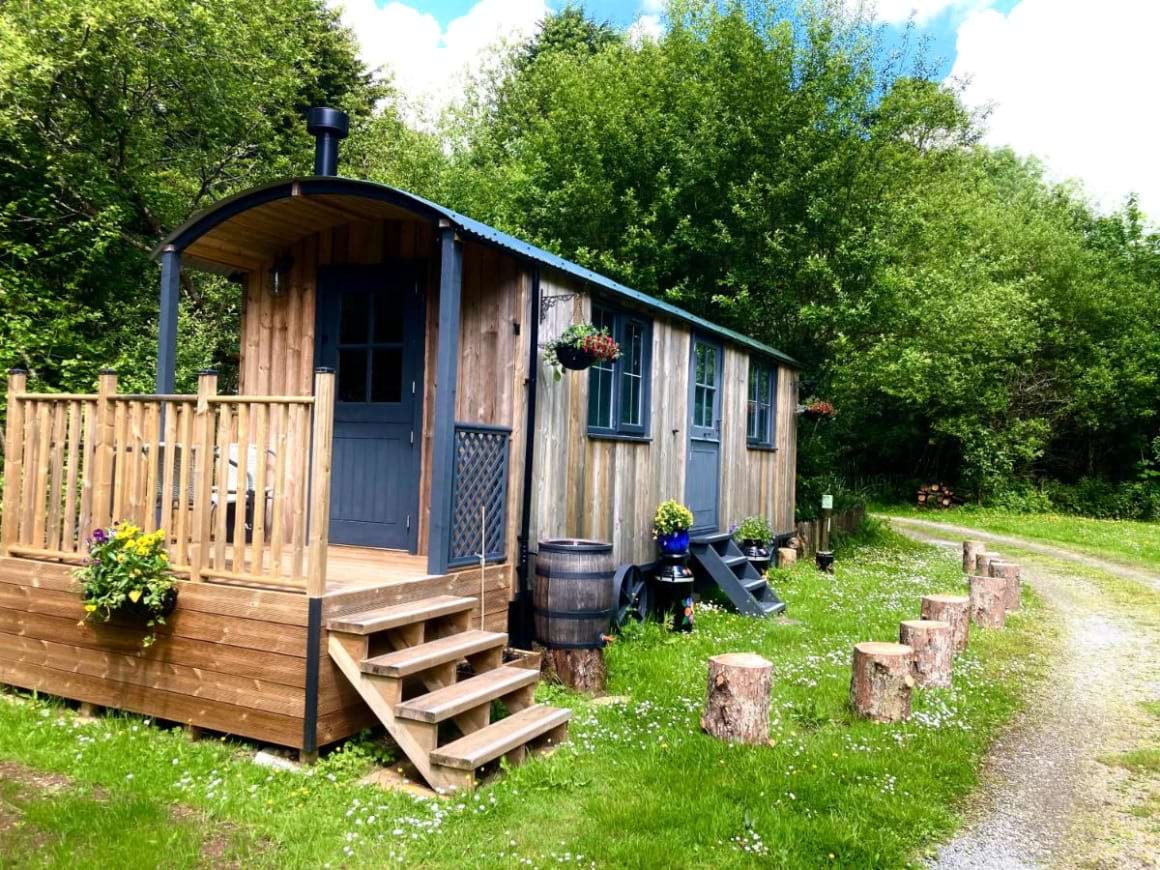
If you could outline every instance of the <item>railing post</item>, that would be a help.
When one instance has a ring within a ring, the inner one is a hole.
[[[309,524],[309,561],[307,581],[307,596],[314,598],[321,597],[325,591],[328,547],[334,417],[335,379],[334,369],[320,368],[316,370],[314,392]]]
[[[212,484],[213,479],[215,434],[213,424],[214,416],[208,399],[217,395],[217,373],[212,370],[204,370],[199,373],[197,400],[194,423],[194,448],[196,452],[194,468],[194,497],[191,535],[192,539],[190,566],[190,579],[195,582],[203,579],[201,572],[207,561],[207,554],[210,544]],[[217,510],[225,510],[225,493],[219,493]],[[244,510],[245,493],[239,492],[237,510]],[[244,484],[239,480],[237,487],[240,491]],[[240,545],[235,540],[235,547]]]
[[[19,530],[19,508],[20,482],[23,469],[24,411],[23,401],[15,397],[27,389],[27,372],[21,369],[8,370],[7,387],[7,416],[5,432],[4,479],[2,527],[0,531],[0,552],[6,555],[10,546],[18,542]]]
[[[428,574],[444,574],[448,569],[453,498],[452,485],[455,451],[454,439],[461,311],[462,247],[454,228],[448,221],[440,221],[441,253],[439,295],[439,315],[434,422],[434,438],[431,461],[430,506],[428,545]]]
[[[95,438],[93,454],[95,470],[93,477],[92,529],[81,530],[86,537],[95,529],[109,526],[116,519],[111,516],[112,504],[112,490],[115,456],[114,408],[112,402],[118,391],[118,378],[115,370],[105,369],[99,373]]]

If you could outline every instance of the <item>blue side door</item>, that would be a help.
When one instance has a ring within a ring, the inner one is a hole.
[[[687,456],[685,501],[694,514],[694,532],[719,531],[720,444],[721,436],[720,414],[721,400],[722,350],[720,346],[694,334],[692,342],[690,366],[689,417],[689,438]]]
[[[336,369],[336,394],[329,535],[331,543],[416,551],[419,496],[421,403],[423,378],[424,309],[419,267],[410,261],[394,261],[380,265],[320,267],[318,277],[317,358],[320,365]]]

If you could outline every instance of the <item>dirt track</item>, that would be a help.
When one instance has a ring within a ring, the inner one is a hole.
[[[1093,868],[1160,868],[1160,771],[1131,771],[1111,762],[1132,749],[1160,746],[1160,719],[1146,711],[1142,702],[1160,700],[1160,613],[1140,613],[1117,605],[1101,591],[1099,578],[1059,565],[1060,560],[1114,574],[1121,579],[1158,589],[1159,577],[1110,562],[1029,541],[931,521],[890,519],[892,527],[912,538],[960,550],[962,538],[976,538],[1019,550],[1024,580],[1037,592],[1058,619],[1064,633],[1060,656],[1050,675],[1013,727],[997,741],[988,759],[985,784],[969,809],[967,825],[959,836],[943,846],[929,865],[940,870],[999,870],[1046,867]]]

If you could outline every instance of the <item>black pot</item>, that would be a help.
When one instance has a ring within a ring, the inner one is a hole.
[[[174,612],[177,601],[177,588],[169,588],[162,598],[162,608],[159,614],[151,609],[142,601],[135,602],[127,601],[115,610],[112,615],[119,620],[141,624],[146,623],[157,616],[168,617]]]
[[[759,541],[753,540],[743,540],[740,545],[742,552],[751,563],[759,572],[763,572],[769,566],[771,559],[770,550]]]
[[[589,351],[570,345],[558,345],[556,349],[556,357],[563,368],[576,371],[585,370],[593,364],[595,358]]]
[[[818,551],[816,554],[816,566],[819,571],[830,574],[834,574],[834,554],[830,551]]]

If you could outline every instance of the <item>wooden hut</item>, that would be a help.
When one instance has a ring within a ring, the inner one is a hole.
[[[746,515],[762,514],[787,533],[793,526],[797,375],[793,361],[772,349],[405,191],[336,175],[338,142],[346,133],[345,115],[312,109],[310,125],[318,140],[314,174],[248,189],[193,216],[160,244],[161,304],[155,395],[122,395],[114,373],[103,374],[95,394],[29,393],[22,372],[10,373],[0,565],[0,682],[297,748],[307,754],[381,720],[433,786],[468,786],[478,766],[562,735],[568,713],[531,702],[536,673],[503,661],[508,635],[527,638],[529,559],[541,538],[582,537],[611,541],[616,564],[652,562],[651,519],[658,501],[677,497],[693,506],[706,571],[732,571],[724,529]],[[164,532],[179,581],[178,607],[152,648],[140,650],[140,633],[122,625],[85,622],[73,575],[92,530],[122,520]],[[207,270],[235,276],[243,288],[239,395],[219,395],[215,374],[204,373],[195,396],[173,391],[181,269]],[[623,347],[622,359],[556,380],[540,349],[573,322],[606,325]],[[496,698],[513,714],[497,723],[488,718]],[[772,609],[744,582],[757,614]],[[476,675],[462,679],[464,659]]]

